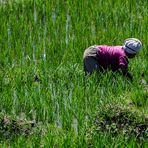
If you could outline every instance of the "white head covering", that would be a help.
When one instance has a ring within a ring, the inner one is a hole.
[[[123,48],[127,53],[131,54],[135,54],[142,48],[142,44],[141,41],[135,38],[129,38],[125,40],[124,43]]]

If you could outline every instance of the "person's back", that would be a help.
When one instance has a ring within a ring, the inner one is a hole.
[[[98,46],[99,50],[98,49],[99,62],[100,66],[101,66],[105,69],[110,68],[114,71],[115,71],[119,69],[121,65],[123,65],[127,67],[128,65],[128,58],[127,60],[126,55],[122,47],[123,46],[110,46],[104,45],[100,45]]]

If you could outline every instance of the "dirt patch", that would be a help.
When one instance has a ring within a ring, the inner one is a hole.
[[[33,127],[35,127],[35,122],[33,121],[21,120],[17,120],[10,117],[4,114],[0,113],[0,139],[11,139],[16,136],[22,135],[27,136],[31,134]]]
[[[108,133],[112,135],[114,137],[120,134],[127,137],[127,138],[134,137],[137,139],[147,139],[148,137],[148,123],[146,117],[136,112],[133,112],[129,109],[122,107],[118,105],[107,105],[103,107],[101,111],[97,112],[97,116],[96,114],[94,121],[92,123],[91,127],[88,129],[87,134],[89,138],[93,135],[95,134],[104,133]]]

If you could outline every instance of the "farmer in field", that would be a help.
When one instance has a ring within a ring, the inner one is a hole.
[[[85,74],[89,74],[91,75],[94,71],[99,72],[101,72],[108,69],[112,69],[113,72],[119,70],[121,70],[122,74],[127,77],[132,81],[132,76],[128,71],[128,59],[133,58],[134,58],[137,53],[138,53],[142,46],[142,45],[141,41],[135,38],[129,38],[125,40],[123,46],[115,46],[101,45],[97,45],[91,46],[85,50],[83,57],[84,67]]]

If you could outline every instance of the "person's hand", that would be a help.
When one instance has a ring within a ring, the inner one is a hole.
[[[128,77],[132,83],[133,80],[133,76],[128,72],[127,71],[126,77]]]
[[[128,71],[127,67],[126,67],[123,65],[121,65],[121,69],[123,76],[124,76],[130,79],[131,83],[133,81],[133,77]]]

